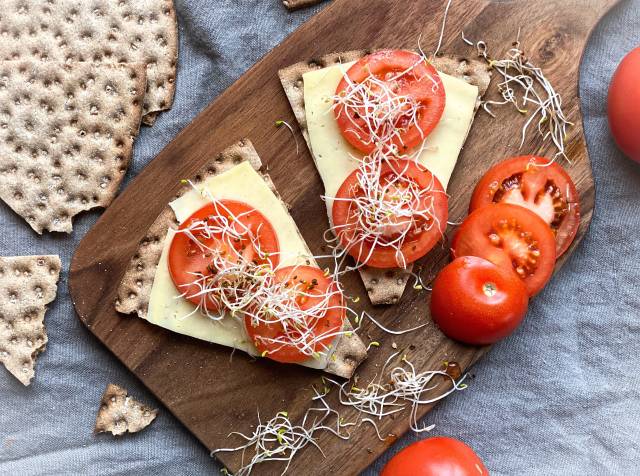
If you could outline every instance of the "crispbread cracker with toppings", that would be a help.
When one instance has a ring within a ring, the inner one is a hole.
[[[115,196],[129,164],[135,137],[139,129],[145,85],[145,66],[141,64],[119,65],[95,65],[88,63],[62,63],[30,61],[0,61],[0,197],[38,233],[45,230],[71,233],[73,216],[85,210],[109,205]]]
[[[312,156],[315,160],[309,139],[304,102],[304,91],[303,76],[306,72],[340,63],[346,63],[357,60],[371,52],[362,50],[356,50],[340,53],[333,53],[325,55],[320,58],[294,64],[279,71],[279,77],[307,145]],[[413,266],[411,265],[406,268],[380,269],[365,266],[358,269],[372,304],[394,304],[400,299],[412,272]],[[476,110],[480,103],[480,99],[487,90],[491,77],[486,64],[480,61],[460,57],[438,56],[430,60],[437,70],[468,82],[478,87],[479,93]]]
[[[111,432],[113,435],[118,436],[127,432],[132,433],[138,432],[144,429],[156,418],[158,411],[141,403],[129,396],[127,390],[115,384],[109,384],[106,389],[102,397],[100,407],[96,418],[95,433]]]
[[[116,311],[127,314],[136,312],[139,317],[145,317],[147,312],[151,292],[156,269],[161,256],[165,238],[169,228],[175,229],[179,226],[172,208],[167,204],[139,244],[138,248],[125,273],[119,286],[116,304]],[[248,161],[256,171],[261,169],[262,163],[250,141],[244,139],[224,150],[206,165],[199,174],[195,176],[193,182],[197,184],[209,177],[223,173],[243,161]],[[178,198],[192,187],[185,185],[179,189],[174,199]]]
[[[56,255],[37,256],[0,257],[0,362],[25,386],[29,385],[35,373],[35,365],[37,356],[44,351],[48,340],[44,320],[47,305],[55,299],[61,264],[60,258]]]
[[[284,5],[290,10],[294,10],[307,7],[318,4],[324,0],[282,0]]]
[[[140,243],[119,285],[115,305],[117,311],[125,314],[136,313],[139,317],[146,318],[155,274],[162,252],[166,235],[170,228],[175,229],[179,226],[172,208],[167,204]],[[201,169],[200,173],[193,178],[192,182],[196,184],[203,182],[206,178],[222,173],[247,160],[255,170],[260,171],[262,163],[251,142],[244,139],[227,148]],[[366,349],[361,339],[353,332],[348,335],[341,335],[336,338],[334,358],[330,359],[325,371],[346,378],[350,378],[359,364],[366,358]],[[262,173],[264,179],[275,194],[279,197],[269,176]],[[174,197],[179,197],[191,188],[185,184]],[[345,325],[345,331],[353,331],[352,327],[347,318]],[[310,257],[311,253],[307,248],[307,252]]]
[[[172,0],[5,0],[0,17],[0,60],[31,60],[66,63],[75,62],[102,63],[139,63],[147,65],[148,87],[144,102],[145,123],[152,123],[158,111],[169,109],[172,104],[175,88],[178,37],[175,11]]]

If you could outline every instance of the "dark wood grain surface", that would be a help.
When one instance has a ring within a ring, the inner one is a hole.
[[[312,384],[320,382],[321,372],[235,355],[231,362],[229,349],[173,334],[137,318],[118,315],[113,306],[117,284],[141,237],[180,185],[178,178],[192,176],[211,156],[242,137],[251,138],[282,196],[292,207],[292,214],[314,254],[322,252],[322,233],[326,227],[324,205],[318,197],[324,191],[306,147],[297,155],[290,135],[274,128],[274,121],[283,119],[296,124],[277,76],[278,69],[301,60],[312,59],[329,52],[363,48],[399,47],[416,48],[419,35],[424,49],[435,49],[445,2],[438,0],[336,0],[284,41],[213,102],[156,157],[107,210],[82,241],[71,262],[69,285],[78,316],[91,332],[119,358],[208,449],[227,447],[239,441],[226,438],[230,431],[251,432],[258,412],[267,418],[284,409],[294,421],[308,409]],[[571,165],[565,164],[581,195],[582,224],[575,242],[559,267],[587,232],[594,206],[594,185],[583,133],[577,89],[579,62],[591,28],[616,0],[552,0],[497,2],[478,0],[455,0],[450,10],[442,52],[472,58],[476,50],[460,41],[461,29],[468,38],[486,40],[493,54],[502,54],[511,44],[521,26],[521,43],[532,61],[541,66],[562,96],[568,116],[575,124],[566,138]],[[381,341],[358,371],[362,382],[369,382],[392,351],[391,341],[421,370],[440,369],[444,360],[457,362],[466,370],[488,349],[463,346],[448,340],[432,325],[428,313],[428,293],[409,288],[397,306],[370,308],[361,281],[355,275],[346,279],[347,290],[364,298],[358,304],[391,328],[408,328],[424,322],[430,324],[416,332],[392,338],[370,324],[364,325],[363,338]],[[457,221],[465,215],[473,186],[487,168],[505,157],[517,154],[523,117],[506,107],[497,110],[497,120],[479,112],[450,183],[450,220]],[[358,474],[409,428],[407,412],[379,424],[386,441],[379,441],[370,426],[364,426],[345,442],[327,434],[318,439],[327,456],[321,463],[317,449],[302,450],[291,467],[290,474]],[[422,263],[422,275],[427,281],[449,260],[446,246],[431,253]],[[555,150],[531,133],[521,152],[551,155]],[[220,454],[220,459],[233,472],[240,467],[240,454]],[[278,467],[256,468],[255,474],[273,474]],[[345,409],[342,414],[348,421],[355,414]],[[421,407],[420,415],[426,414],[431,407]]]

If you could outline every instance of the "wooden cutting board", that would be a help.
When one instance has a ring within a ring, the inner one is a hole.
[[[259,411],[266,419],[285,409],[294,421],[308,409],[312,384],[320,382],[320,372],[235,355],[231,362],[229,349],[170,333],[135,317],[118,315],[113,306],[117,285],[140,239],[179,186],[179,178],[192,176],[211,156],[242,137],[251,138],[282,196],[292,207],[292,214],[314,254],[322,251],[322,232],[327,228],[324,205],[319,198],[323,190],[311,158],[299,134],[300,154],[296,156],[294,143],[288,131],[273,127],[276,119],[296,123],[277,76],[278,69],[301,60],[317,58],[325,53],[363,48],[399,47],[415,48],[420,34],[422,47],[431,52],[437,43],[445,0],[336,0],[272,51],[212,103],[157,156],[108,209],[80,243],[71,263],[69,285],[78,316],[88,329],[122,361],[209,450],[239,443],[226,437],[230,431],[251,432]],[[505,53],[521,27],[521,43],[533,62],[542,67],[561,95],[569,118],[576,123],[567,136],[567,150],[573,164],[565,164],[580,192],[582,221],[575,244],[557,265],[563,264],[587,231],[594,207],[594,185],[583,133],[577,89],[579,62],[591,29],[616,0],[552,0],[497,2],[478,0],[455,0],[450,10],[442,52],[468,58],[475,57],[475,49],[461,42],[460,32],[473,39],[485,39],[494,55]],[[369,382],[392,351],[392,340],[419,370],[441,369],[443,360],[458,362],[465,370],[488,350],[456,344],[442,335],[433,325],[428,314],[429,293],[409,288],[397,306],[371,308],[359,277],[351,275],[345,283],[350,292],[364,297],[359,304],[389,327],[402,329],[429,322],[421,331],[392,338],[368,323],[362,335],[382,343],[359,369],[361,382]],[[523,117],[505,106],[497,111],[497,120],[479,112],[450,183],[450,220],[457,221],[465,216],[473,186],[490,165],[517,153]],[[325,460],[311,447],[299,453],[290,469],[290,474],[358,474],[408,430],[407,413],[382,421],[379,427],[386,441],[378,441],[371,426],[365,425],[346,442],[326,434],[318,440],[326,455]],[[427,281],[449,260],[447,249],[433,251],[424,261],[423,274]],[[531,133],[520,152],[552,155],[554,150]],[[234,473],[240,466],[240,454],[221,453],[220,460]],[[254,474],[275,474],[278,467],[258,467]],[[347,421],[355,415],[345,409],[341,412]],[[420,416],[431,409],[422,406]]]

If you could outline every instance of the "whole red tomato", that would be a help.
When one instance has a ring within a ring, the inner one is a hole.
[[[511,334],[518,326],[526,314],[528,305],[528,295],[526,287],[518,276],[510,270],[498,266],[482,258],[471,256],[464,256],[454,260],[441,271],[434,281],[431,299],[431,313],[435,322],[448,337],[470,344],[479,345],[491,344]]]
[[[610,128],[613,136],[620,149],[630,158],[635,161],[640,162],[640,47],[636,47],[624,58],[618,67],[611,81],[608,96],[608,115]]]
[[[432,437],[412,444],[395,455],[387,464],[382,471],[380,476],[488,476],[489,473],[482,461],[474,451],[464,443],[456,439],[445,437]]]

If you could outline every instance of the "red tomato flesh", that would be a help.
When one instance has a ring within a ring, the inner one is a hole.
[[[447,437],[433,437],[416,442],[405,448],[393,457],[382,470],[380,476],[488,476],[489,472],[480,458],[469,446],[459,440]]]
[[[182,223],[175,235],[170,246],[168,260],[170,274],[174,284],[179,291],[184,294],[186,299],[196,305],[200,305],[213,312],[219,312],[219,305],[211,294],[199,294],[202,288],[194,283],[197,278],[194,272],[212,279],[220,270],[214,266],[212,249],[221,251],[227,263],[238,263],[241,259],[259,264],[269,262],[274,269],[279,262],[278,255],[279,247],[277,235],[267,218],[261,213],[245,203],[231,200],[220,200],[206,205],[192,215]],[[225,237],[220,233],[208,233],[202,225],[206,223],[211,227],[215,227],[231,218],[236,218],[232,222],[232,228],[238,233],[233,236],[228,232]],[[183,230],[192,230],[197,242],[187,235]],[[203,229],[196,230],[196,226]]]
[[[396,133],[388,145],[394,145],[399,153],[403,153],[423,142],[426,137],[437,125],[442,115],[445,104],[445,91],[438,72],[418,54],[403,50],[384,50],[362,57],[351,67],[337,87],[336,95],[342,98],[354,98],[349,108],[338,101],[334,110],[337,122],[342,134],[349,143],[362,152],[369,154],[381,145],[376,140],[385,135],[385,128]],[[366,101],[353,93],[360,86],[364,86],[368,92]],[[417,105],[416,119],[412,117],[409,104]],[[395,108],[388,105],[393,104],[401,98]],[[389,102],[390,96],[396,99]],[[386,86],[381,88],[380,81]],[[385,121],[378,120],[383,116]]]
[[[610,130],[619,148],[630,158],[636,162],[640,162],[640,47],[636,47],[624,58],[618,67],[612,79],[608,94],[608,114]]]
[[[536,214],[524,207],[505,203],[485,205],[471,213],[461,225],[454,238],[452,245],[453,257],[470,256],[477,256],[488,260],[495,264],[513,272],[523,280],[530,296],[537,294],[549,280],[554,270],[556,255],[555,239],[549,226]]]
[[[283,268],[277,271],[274,278],[276,283],[286,283],[286,288],[291,291],[290,298],[299,309],[310,311],[308,326],[312,328],[312,335],[303,339],[309,348],[310,352],[324,352],[335,338],[335,333],[342,329],[345,317],[345,311],[342,294],[333,280],[325,275],[321,269],[311,266],[292,266]],[[285,341],[291,336],[298,337],[299,333],[294,330],[287,333],[281,321],[267,322],[256,322],[251,316],[245,315],[245,325],[249,336],[260,353],[273,360],[284,363],[297,363],[309,360],[311,356],[307,353],[302,352],[298,345],[279,342],[265,341],[264,339],[280,339]]]
[[[528,305],[528,292],[522,281],[512,271],[500,267],[484,259],[472,256],[463,256],[455,260],[442,269],[434,281],[431,296],[431,314],[435,322],[448,337],[468,344],[479,345],[491,344],[511,334],[525,317]]]
[[[551,227],[556,239],[556,251],[557,257],[561,256],[574,240],[580,224],[579,198],[575,185],[565,170],[556,162],[552,162],[548,159],[534,156],[522,156],[508,159],[490,168],[476,186],[470,205],[470,212],[491,203],[509,203],[525,207],[536,213]]]
[[[401,196],[409,197],[406,191],[410,189],[420,191],[411,195],[410,205],[412,210],[421,212],[412,215],[407,205],[407,213],[401,216],[385,215],[375,228],[375,237],[372,233],[364,234],[362,225],[364,219],[369,216],[358,204],[357,200],[365,195],[364,191],[359,179],[361,172],[357,170],[348,176],[338,191],[333,206],[332,214],[334,230],[343,248],[357,261],[372,267],[383,268],[402,267],[426,255],[442,237],[446,228],[448,213],[448,200],[445,192],[438,179],[425,168],[409,161],[393,161],[382,163],[380,171],[380,185],[385,191],[383,199],[397,202]],[[365,208],[380,211],[378,206],[368,207],[365,201]],[[400,245],[398,240],[404,235]]]

